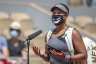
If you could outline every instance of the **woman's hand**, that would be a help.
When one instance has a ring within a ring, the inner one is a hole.
[[[60,51],[56,51],[55,49],[51,50],[50,51],[50,52],[52,55],[62,59],[66,58],[65,57],[65,56],[64,52]]]
[[[41,56],[40,49],[38,47],[34,46],[32,47],[35,54],[39,56]]]
[[[46,61],[49,61],[47,53],[43,54],[41,53],[39,48],[35,46],[32,47],[35,54],[39,56]]]

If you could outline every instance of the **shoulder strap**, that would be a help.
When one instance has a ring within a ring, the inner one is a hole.
[[[73,28],[71,27],[69,27],[66,31],[64,35],[65,39],[67,43],[68,48],[70,53],[70,55],[74,55],[74,50],[72,42],[72,34]]]
[[[50,38],[52,34],[52,32],[53,31],[49,30],[46,37],[46,38],[47,43]]]

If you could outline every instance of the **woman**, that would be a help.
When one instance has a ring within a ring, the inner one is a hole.
[[[45,60],[50,62],[50,64],[80,64],[78,63],[83,64],[87,64],[87,54],[86,49],[83,42],[82,38],[80,36],[79,32],[75,29],[66,25],[66,21],[69,13],[69,9],[65,4],[59,3],[61,4],[58,4],[54,6],[51,8],[52,16],[52,22],[56,27],[55,29],[50,32],[52,32],[50,37],[48,40],[48,33],[46,36],[45,41],[47,42],[46,45],[45,50],[45,54],[41,54],[40,51],[40,50],[37,46],[33,46],[33,50],[37,55],[41,57]],[[71,44],[69,44],[71,40],[72,43],[72,45],[74,49],[74,54],[72,54],[74,55],[70,54],[70,50],[69,49],[68,44],[71,45]],[[68,32],[69,28],[72,28],[71,33],[72,31],[72,35],[70,34],[66,40],[67,35],[66,37],[65,35],[64,38],[62,38],[63,34],[64,36],[66,32]],[[70,35],[70,39],[68,41],[68,39]]]
[[[24,52],[25,45],[21,39],[19,38],[21,34],[21,25],[17,22],[13,22],[10,27],[9,32],[11,37],[12,38],[8,39],[8,44],[9,54],[10,52],[9,56],[13,56],[18,57],[23,55],[23,50]]]

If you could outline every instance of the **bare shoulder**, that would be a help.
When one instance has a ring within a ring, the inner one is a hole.
[[[80,35],[80,33],[75,27],[72,33],[74,35]]]
[[[79,31],[76,29],[75,28],[72,32],[72,38],[74,39],[77,38],[75,39],[80,38],[81,40],[81,35]]]
[[[74,45],[78,52],[78,49],[80,52],[81,48],[83,50],[85,50],[85,48],[83,40],[79,31],[75,29],[74,29],[72,33],[72,40]]]
[[[80,46],[82,42],[82,46],[83,44],[84,46],[83,42],[84,43],[82,39],[82,37],[80,33],[77,29],[74,29],[72,33],[72,40],[74,45],[77,46],[79,45]]]

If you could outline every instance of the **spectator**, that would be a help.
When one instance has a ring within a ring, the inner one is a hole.
[[[3,30],[0,29],[0,54],[4,57],[8,57],[9,55],[7,43],[7,40],[3,33]]]
[[[22,56],[22,53],[25,47],[25,46],[22,40],[19,39],[19,38],[21,34],[21,27],[20,23],[16,22],[13,22],[10,26],[9,32],[11,37],[12,38],[8,39],[8,44],[9,52],[10,54],[8,55],[13,56]]]

